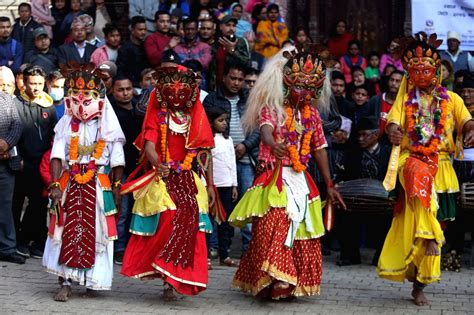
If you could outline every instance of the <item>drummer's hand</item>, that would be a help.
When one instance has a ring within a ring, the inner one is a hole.
[[[398,127],[398,125],[391,123],[387,129],[387,134],[390,141],[393,145],[400,145],[402,141],[403,137],[403,131],[399,125]]]
[[[465,147],[474,147],[474,129],[470,129],[465,135],[464,139],[464,143]]]
[[[329,200],[333,205],[335,207],[342,207],[343,209],[347,209],[346,205],[343,200],[342,196],[340,194],[336,189],[332,187],[328,187],[327,190],[327,196]]]

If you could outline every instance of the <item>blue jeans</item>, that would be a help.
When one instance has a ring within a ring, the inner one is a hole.
[[[131,210],[134,204],[133,199],[133,194],[127,194],[122,196],[121,202],[120,213],[117,223],[117,227],[118,239],[114,243],[114,252],[121,252],[125,251],[128,241],[130,237],[130,233],[129,231],[131,219]],[[125,181],[128,175],[124,175],[121,182],[125,182]]]
[[[246,191],[252,186],[255,176],[255,172],[254,168],[252,164],[241,163],[237,161],[238,188],[239,194],[239,200],[243,196]],[[248,248],[250,242],[251,236],[251,224],[247,224],[245,227],[241,228],[242,244],[242,250],[245,252]]]

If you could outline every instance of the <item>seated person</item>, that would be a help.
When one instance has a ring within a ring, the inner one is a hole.
[[[348,154],[345,163],[345,180],[351,180],[365,178],[377,179],[383,181],[386,173],[390,156],[390,148],[379,143],[379,135],[380,131],[377,121],[375,117],[370,116],[361,118],[355,128],[357,137],[358,146],[354,148],[353,154]],[[356,213],[342,210],[336,217],[338,220],[339,241],[341,246],[340,260],[336,262],[340,266],[360,264],[361,260],[359,247],[360,241],[360,234],[363,222],[368,231],[367,235],[372,235],[371,240],[372,246],[376,248],[376,252],[373,259],[372,264],[376,264],[378,260],[385,236],[390,226],[390,216],[386,215],[374,217],[362,217],[360,213]]]

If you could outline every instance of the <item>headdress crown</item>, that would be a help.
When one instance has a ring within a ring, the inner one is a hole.
[[[322,60],[318,58],[317,46],[302,46],[290,51],[284,51],[283,56],[289,60],[284,67],[284,81],[287,86],[296,85],[300,84],[304,86],[315,88],[320,88],[324,82],[326,74],[326,68]]]

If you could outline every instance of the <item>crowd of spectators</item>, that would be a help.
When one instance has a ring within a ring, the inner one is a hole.
[[[54,132],[54,126],[64,113],[64,78],[58,70],[71,61],[81,64],[92,62],[108,74],[103,79],[107,90],[106,94],[116,113],[127,140],[125,151],[127,164],[123,180],[135,169],[138,153],[132,144],[140,129],[146,109],[146,101],[155,82],[153,75],[160,67],[181,64],[195,71],[200,79],[201,100],[215,129],[226,136],[215,141],[227,146],[232,141],[235,159],[228,167],[235,172],[236,181],[221,180],[232,188],[223,196],[228,212],[254,180],[259,141],[259,130],[248,135],[243,132],[240,119],[246,108],[247,97],[266,61],[286,46],[314,43],[306,26],[298,26],[291,35],[278,5],[269,1],[183,1],[129,0],[129,37],[125,39],[123,30],[115,23],[117,16],[112,6],[104,0],[32,0],[18,5],[18,18],[13,21],[8,17],[0,16],[0,111],[0,259],[23,263],[25,257],[41,257],[46,236],[47,196],[44,191],[48,178],[47,158]],[[398,40],[391,41],[385,52],[372,51],[365,55],[360,43],[349,31],[348,25],[342,20],[335,23],[334,30],[324,43],[332,93],[330,113],[322,113],[332,175],[335,182],[364,178],[383,180],[391,148],[384,133],[387,115],[396,98],[404,74]],[[362,220],[353,213],[341,213],[338,220],[340,228],[324,239],[325,254],[330,254],[330,248],[339,248],[341,253],[339,265],[360,264],[359,246],[363,244],[377,248],[375,262],[390,222],[390,213],[375,220]],[[461,50],[461,37],[455,32],[448,32],[448,49],[443,54],[442,84],[462,96],[467,106],[472,104],[474,87],[463,83],[463,78],[473,77],[474,61],[470,53]],[[221,265],[235,266],[229,256],[230,240],[234,230],[225,225],[208,239],[209,257],[219,256]],[[128,226],[134,199],[129,196],[122,199],[118,230],[119,238],[115,245],[115,262],[120,264],[128,237]],[[242,230],[242,250],[246,251],[250,238],[250,226]],[[15,222],[14,228],[5,223]],[[25,208],[25,196],[29,203]]]

